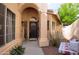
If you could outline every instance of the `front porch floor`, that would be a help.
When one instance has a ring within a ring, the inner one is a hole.
[[[34,40],[32,41],[24,41],[23,45],[22,46],[24,49],[25,47],[24,55],[60,55],[58,52],[58,48],[50,46],[46,47],[44,47],[40,48],[38,43],[39,42]]]
[[[39,41],[25,41],[22,46],[25,48],[24,55],[44,55],[42,48],[39,47],[38,42]]]

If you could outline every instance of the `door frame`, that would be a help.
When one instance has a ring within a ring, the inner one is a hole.
[[[23,38],[25,38],[26,40],[27,36],[27,21],[22,21],[23,30],[22,28],[23,34]],[[25,37],[25,35],[26,35],[26,36]]]

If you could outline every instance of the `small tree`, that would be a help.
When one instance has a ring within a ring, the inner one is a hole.
[[[58,11],[58,12],[60,16],[61,21],[63,24],[64,25],[69,25],[75,21],[76,19],[76,17],[79,13],[79,3],[65,3],[61,5]]]

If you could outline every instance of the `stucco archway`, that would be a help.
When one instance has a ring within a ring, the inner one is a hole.
[[[39,31],[39,13],[37,9],[37,6],[33,4],[34,5],[30,4],[25,4],[22,6],[21,15],[21,21],[23,24],[22,25],[22,29],[23,39],[25,39],[25,36],[27,40],[30,40],[30,37],[35,37],[33,36],[34,34],[33,35],[31,34],[30,33],[31,28],[30,30],[30,24],[34,23],[38,24],[36,26],[36,32],[35,30],[36,34],[35,33],[36,37],[34,38],[38,38],[39,36],[38,37]],[[25,8],[25,9],[24,10],[24,8]],[[34,19],[35,19],[35,20],[34,21]],[[33,31],[32,30],[32,32],[33,32]]]
[[[19,10],[21,13],[25,10],[25,9],[30,7],[35,9],[39,12],[40,9],[38,5],[34,3],[23,3],[25,4],[21,4]]]
[[[39,14],[37,10],[31,7],[28,7],[28,8],[24,9],[24,11],[22,12],[22,22],[24,22],[24,23],[28,23],[24,25],[24,27],[25,29],[22,29],[22,30],[25,30],[24,33],[23,33],[25,37],[27,37],[28,40],[31,40],[31,37],[33,39],[33,38],[38,38],[37,34],[38,35],[38,32],[39,32],[39,24],[38,23],[39,23]],[[35,28],[34,29],[36,29],[34,31],[32,30],[33,29],[33,24],[37,24],[34,26]],[[34,36],[35,34],[36,36]],[[36,26],[36,27],[35,26]],[[32,27],[32,28],[31,28]],[[38,28],[37,27],[38,27]],[[36,31],[35,31],[36,30]],[[34,32],[34,33],[33,32]],[[25,34],[24,33],[25,33]]]
[[[25,22],[30,23],[26,21],[30,21],[31,18],[34,17],[38,20],[36,21],[39,21],[39,26],[38,24],[39,28],[39,39],[38,37],[40,47],[44,46],[48,46],[49,44],[49,42],[47,38],[47,14],[48,13],[39,11],[43,9],[39,8],[39,6],[33,3],[34,4],[30,3],[25,3],[27,4],[23,4],[19,7],[22,7],[20,9],[21,15],[21,19],[22,23]],[[27,24],[28,27],[26,27],[28,31],[27,32],[29,31],[29,25]],[[28,36],[28,40],[29,38],[29,32],[27,36]],[[26,15],[29,15],[27,18]],[[41,4],[40,6],[42,7]],[[45,9],[44,8],[44,10],[45,10]],[[34,15],[35,14],[37,15]],[[25,16],[24,17],[24,15],[25,15]],[[22,29],[23,29],[23,28],[22,27]]]

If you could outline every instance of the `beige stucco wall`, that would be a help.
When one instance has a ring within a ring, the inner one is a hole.
[[[56,30],[57,31],[58,31],[60,27],[61,26],[56,25],[58,24],[57,20],[54,15],[50,14],[48,14],[49,26],[50,29],[49,30],[51,34],[54,34]],[[52,26],[52,22],[54,22],[54,26],[55,25],[53,29]]]
[[[56,17],[54,15],[48,14],[47,15],[47,11],[48,7],[46,3],[24,3],[26,4],[22,3],[23,4],[19,3],[15,4],[11,3],[7,4],[8,3],[4,4],[4,5],[14,13],[15,13],[16,17],[16,24],[15,28],[16,26],[15,31],[15,40],[12,41],[6,44],[0,48],[0,54],[9,54],[9,50],[10,51],[12,47],[16,46],[21,45],[23,40],[24,40],[23,37],[23,31],[22,33],[23,29],[21,22],[22,21],[28,21],[29,24],[29,22],[31,17],[33,16],[37,18],[38,21],[39,19],[39,34],[40,34],[38,39],[39,41],[39,45],[40,47],[47,46],[49,45],[49,41],[47,35],[49,35],[49,33],[54,37],[53,35],[57,36],[56,35],[55,33],[58,32],[56,31],[61,32],[61,24],[58,23],[60,22],[58,22]],[[26,10],[25,9],[29,7],[32,7],[36,9],[37,11],[37,12],[33,10],[32,9],[30,13]],[[50,28],[48,32],[47,29],[47,20],[49,20],[49,28]],[[55,22],[55,27],[52,31],[52,22]],[[27,23],[28,27],[26,28],[29,28],[29,26]],[[29,33],[29,29],[27,29],[28,31]],[[29,34],[28,32],[28,36],[29,38]]]
[[[9,52],[12,48],[16,46],[21,45],[23,40],[22,34],[21,30],[22,32],[22,23],[21,25],[22,17],[22,12],[23,12],[25,8],[30,7],[32,7],[38,10],[39,14],[39,20],[40,18],[39,23],[40,25],[39,26],[40,30],[39,28],[40,32],[39,30],[40,34],[39,41],[39,45],[40,47],[44,46],[48,46],[49,44],[49,42],[47,38],[47,13],[46,15],[47,11],[47,4],[43,3],[44,4],[40,3],[32,3],[34,4],[30,3],[32,4],[25,3],[27,4],[23,4],[17,3],[19,4],[9,3],[10,4],[6,3],[4,5],[14,13],[15,13],[16,17],[16,23],[15,28],[16,26],[15,31],[15,40],[12,41],[6,44],[0,48],[0,54],[9,54]],[[36,16],[36,15],[35,14],[35,16]]]
[[[50,23],[49,22],[49,26],[50,30],[49,28],[51,34],[55,34],[56,26],[57,23],[55,22],[57,22],[54,16],[50,14],[48,14],[48,19]],[[53,29],[52,26],[52,22],[54,22],[55,27]]]
[[[15,28],[16,26],[15,33],[15,40],[12,41],[4,45],[0,48],[0,54],[8,54],[12,47],[20,45],[22,42],[21,43],[21,38],[20,34],[21,30],[19,29],[21,29],[20,25],[21,17],[17,9],[17,4],[3,4],[14,13],[16,14],[16,24]]]
[[[62,41],[63,37],[62,39],[63,36],[62,35],[62,24],[60,24],[58,20],[60,20],[55,16],[57,15],[52,14],[48,14],[49,26],[48,36],[50,40],[52,39],[56,39],[60,41]],[[52,25],[52,21],[54,24],[53,26],[55,27],[53,29]]]

